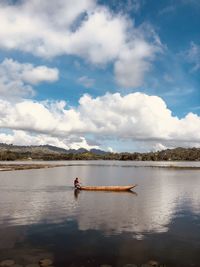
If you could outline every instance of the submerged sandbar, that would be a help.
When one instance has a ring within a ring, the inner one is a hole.
[[[20,163],[21,164],[17,163],[11,164],[7,163],[4,163],[0,164],[0,171],[7,171],[24,170],[37,169],[48,168],[61,167],[66,165],[60,164],[42,164],[34,163],[34,164],[32,163],[28,164],[27,162],[26,164]]]

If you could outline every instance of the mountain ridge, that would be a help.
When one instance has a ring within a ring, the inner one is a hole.
[[[51,145],[45,144],[47,145],[29,145],[31,146],[25,145],[17,145],[2,143],[0,143],[0,151],[4,151],[7,150],[17,152],[32,152],[51,153],[64,153],[69,154],[71,153],[76,154],[80,153],[91,152],[95,154],[103,154],[108,153],[108,152],[98,149],[91,149],[89,150],[84,148],[74,149],[66,149]]]

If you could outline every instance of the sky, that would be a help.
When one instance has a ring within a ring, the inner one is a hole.
[[[68,149],[93,148],[116,152],[139,152],[154,151],[177,147],[200,147],[200,0],[194,0],[95,0],[0,0],[0,142],[19,145],[43,145],[47,144]]]

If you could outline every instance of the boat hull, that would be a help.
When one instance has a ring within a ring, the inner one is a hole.
[[[135,187],[137,186],[135,185],[129,185],[127,186],[82,186],[81,185],[80,190],[97,191],[129,191]]]

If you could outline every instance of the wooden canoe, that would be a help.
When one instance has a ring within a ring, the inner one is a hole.
[[[130,185],[126,186],[81,186],[80,189],[81,190],[99,191],[128,191],[137,186],[138,185]]]

